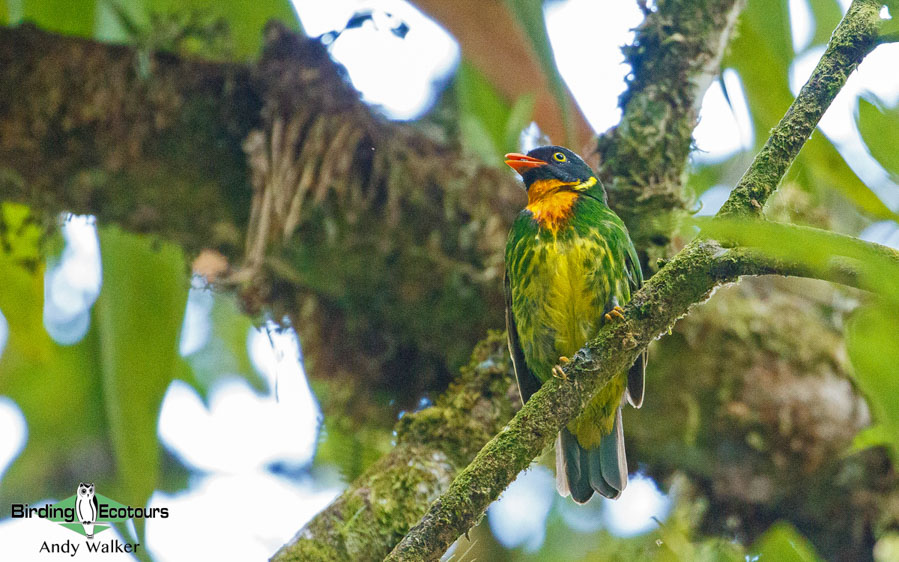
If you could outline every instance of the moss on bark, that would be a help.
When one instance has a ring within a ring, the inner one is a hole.
[[[878,44],[881,3],[872,1],[854,1],[833,34],[825,52],[795,101],[775,128],[756,157],[754,162],[759,164],[751,166],[740,180],[719,212],[719,216],[760,216],[767,199],[774,191],[804,144],[811,135],[824,113],[862,59]]]
[[[623,114],[621,122],[598,139],[598,150],[601,161],[601,177],[607,188],[611,205],[627,224],[636,247],[648,255],[648,264],[654,267],[658,257],[666,257],[671,253],[670,237],[687,206],[683,189],[686,162],[692,145],[692,132],[697,122],[699,107],[707,86],[719,72],[719,64],[739,13],[745,3],[741,0],[715,0],[697,1],[668,0],[657,3],[637,29],[633,44],[623,48],[625,60],[632,67],[627,89],[618,101]]]
[[[153,56],[148,76],[137,71],[137,59],[133,50],[72,38],[63,39],[28,26],[0,31],[0,166],[8,180],[2,184],[4,198],[25,202],[37,211],[56,213],[64,211],[95,214],[101,222],[116,223],[135,232],[153,232],[180,245],[193,254],[208,246],[233,257],[243,244],[239,234],[249,201],[247,170],[240,148],[241,140],[257,120],[259,105],[245,68],[182,60],[166,55]]]
[[[344,491],[338,499],[318,515],[275,555],[274,560],[330,561],[337,560],[381,560],[423,514],[431,502],[448,487],[454,476],[501,427],[511,417],[516,404],[517,389],[514,385],[505,348],[505,334],[497,332],[490,335],[477,346],[468,365],[452,385],[433,406],[404,416],[396,425],[397,444],[394,449],[371,466]]]

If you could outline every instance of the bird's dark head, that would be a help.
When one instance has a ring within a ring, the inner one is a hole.
[[[593,171],[582,158],[567,148],[556,146],[543,146],[532,150],[526,154],[510,153],[505,155],[505,163],[514,169],[522,177],[531,202],[560,191],[583,192],[593,189],[601,192],[602,188]]]
[[[532,150],[525,155],[516,153],[505,154],[505,163],[514,169],[521,175],[527,189],[536,181],[549,179],[556,180],[566,183],[579,183],[586,182],[595,177],[594,173],[582,158],[567,148],[556,146],[543,146]]]
[[[557,146],[543,146],[530,151],[527,155],[515,153],[506,154],[505,163],[514,169],[522,176],[528,196],[528,203],[525,210],[542,226],[556,232],[572,215],[577,201],[584,195],[605,205],[605,194],[602,186],[592,169],[575,153],[565,148]]]

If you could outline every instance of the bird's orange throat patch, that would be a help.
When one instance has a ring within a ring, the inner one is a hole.
[[[540,226],[555,232],[570,218],[575,203],[579,194],[575,191],[566,188],[575,184],[552,179],[534,181],[528,189],[528,205],[526,206]]]

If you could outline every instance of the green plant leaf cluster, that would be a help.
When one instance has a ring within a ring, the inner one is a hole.
[[[899,363],[899,339],[896,335],[896,320],[899,316],[899,261],[864,243],[848,237],[837,237],[827,232],[764,221],[719,220],[698,221],[705,235],[737,244],[742,247],[757,249],[774,258],[805,265],[826,277],[826,272],[842,265],[849,265],[856,271],[859,285],[869,290],[872,294],[859,309],[855,311],[846,329],[847,348],[855,373],[856,384],[868,400],[876,425],[860,434],[853,445],[853,450],[873,446],[888,445],[895,459],[899,459],[899,401],[894,400],[899,393],[899,380],[896,376],[896,367]]]
[[[899,362],[899,343],[897,339],[896,320],[899,316],[899,301],[886,302],[873,302],[855,311],[846,331],[848,352],[855,371],[855,381],[867,399],[873,415],[878,423],[853,444],[857,447],[888,445],[894,463],[899,462],[899,403],[895,400],[899,393],[899,378],[895,369]]]
[[[0,25],[15,25],[27,20],[48,31],[109,41],[137,41],[154,50],[166,50],[179,46],[190,52],[204,52],[204,45],[210,38],[208,34],[219,33],[219,23],[226,25],[231,47],[230,54],[239,59],[251,59],[257,55],[261,46],[264,26],[269,20],[277,19],[294,29],[299,29],[299,21],[290,0],[258,0],[254,2],[218,2],[207,0],[0,0]]]
[[[157,431],[159,412],[167,389],[175,378],[185,379],[205,400],[211,387],[224,376],[241,376],[259,391],[266,386],[250,364],[247,352],[247,338],[251,324],[228,298],[216,299],[210,315],[213,325],[208,344],[184,360],[178,350],[189,285],[187,263],[179,247],[108,227],[99,229],[103,276],[101,292],[90,313],[90,326],[84,337],[72,346],[55,343],[43,325],[45,262],[34,259],[41,250],[41,232],[24,207],[5,203],[1,207],[5,226],[0,233],[0,308],[10,331],[0,358],[0,395],[9,396],[22,411],[27,425],[27,445],[3,476],[0,501],[33,501],[49,497],[66,497],[79,480],[91,479],[111,496],[136,506],[144,504],[156,488],[177,489],[184,485],[180,470],[163,463]]]
[[[865,145],[871,155],[891,176],[894,182],[899,182],[899,125],[899,104],[891,107],[871,93],[867,97],[859,97],[856,115],[856,122]]]

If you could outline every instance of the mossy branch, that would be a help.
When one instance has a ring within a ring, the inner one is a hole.
[[[684,173],[701,102],[708,86],[720,71],[720,64],[739,15],[745,4],[745,0],[660,0],[651,11],[646,9],[645,20],[636,28],[633,43],[622,48],[626,63],[632,67],[627,88],[618,101],[623,114],[620,123],[599,137],[596,148],[601,160],[601,179],[608,189],[610,205],[628,226],[636,247],[647,254],[651,265],[659,257],[669,257],[673,252],[669,245],[673,225],[686,211],[687,202],[683,196]]]
[[[453,384],[432,407],[403,416],[396,426],[396,447],[372,465],[331,504],[298,532],[294,538],[279,549],[272,559],[278,561],[329,562],[335,560],[381,560],[423,514],[428,506],[491,437],[512,416],[516,403],[517,390],[513,383],[503,332],[489,334],[475,349],[469,364]]]
[[[879,14],[882,2],[870,1],[854,1],[833,34],[825,51],[809,79],[770,136],[719,212],[719,216],[760,216],[765,202],[774,191],[804,144],[811,135],[824,113],[845,83],[849,75],[872,49],[878,44],[881,21]]]
[[[626,321],[605,326],[596,338],[578,352],[565,370],[569,381],[554,379],[541,387],[509,424],[482,449],[472,463],[456,477],[447,492],[435,501],[421,521],[411,529],[386,560],[435,560],[463,533],[476,524],[486,509],[521,471],[552,442],[559,430],[579,413],[592,396],[614,376],[627,368],[650,342],[668,330],[692,305],[704,301],[713,289],[759,267],[754,260],[722,260],[729,253],[715,241],[699,238],[683,249],[639,291],[625,308]],[[812,75],[730,196],[718,217],[758,215],[767,199],[774,191],[822,115],[844,84],[849,74],[875,45],[878,35],[880,3],[870,0],[855,0],[834,33],[827,49]]]

